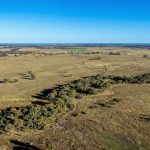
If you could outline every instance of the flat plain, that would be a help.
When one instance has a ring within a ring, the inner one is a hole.
[[[0,134],[0,149],[22,149],[38,149],[79,150],[144,150],[150,149],[150,84],[136,84],[124,83],[112,85],[103,91],[93,95],[87,95],[79,99],[72,99],[73,103],[76,106],[71,110],[60,113],[50,127],[44,130],[29,130],[17,131],[11,130],[7,132]],[[146,73],[150,73],[150,50],[145,48],[113,47],[92,47],[58,48],[22,47],[16,48],[8,47],[0,47],[0,52],[5,55],[0,57],[0,108],[1,110],[9,108],[27,106],[38,101],[45,101],[37,96],[44,90],[52,88],[60,84],[65,84],[71,81],[99,74],[105,76],[109,75],[118,76],[134,76]],[[111,105],[106,105],[111,103]]]

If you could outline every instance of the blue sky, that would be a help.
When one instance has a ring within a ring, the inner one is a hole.
[[[150,43],[150,0],[0,0],[0,43],[79,43],[143,43]]]

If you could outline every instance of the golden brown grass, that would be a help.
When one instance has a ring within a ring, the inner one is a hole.
[[[149,123],[140,117],[143,116],[150,116],[150,103],[149,99],[150,95],[150,86],[145,84],[139,85],[121,84],[123,85],[116,85],[111,87],[102,93],[95,96],[87,96],[78,101],[74,101],[76,107],[73,111],[63,115],[59,118],[57,120],[53,127],[47,131],[34,131],[13,133],[9,133],[0,136],[0,146],[8,146],[9,149],[13,148],[13,144],[8,141],[11,139],[15,139],[26,143],[30,142],[42,149],[46,149],[48,144],[53,145],[57,149],[87,149],[91,150],[104,149],[112,149],[116,150],[125,149],[136,149],[140,148],[145,150],[148,149],[150,136],[149,129]],[[87,48],[88,51],[98,51],[103,53],[96,55],[85,55],[83,54],[79,56],[66,54],[55,56],[38,55],[45,50],[26,48],[20,50],[25,51],[34,51],[34,55],[32,54],[25,56],[24,55],[16,57],[12,56],[0,58],[0,80],[5,79],[11,80],[16,79],[19,81],[15,83],[0,83],[0,108],[5,108],[11,106],[18,106],[27,105],[32,101],[37,100],[31,96],[38,94],[44,89],[49,88],[61,83],[82,77],[103,73],[101,74],[125,75],[131,75],[140,74],[146,72],[150,72],[150,59],[142,57],[146,54],[150,56],[150,51],[138,49],[134,50],[127,48],[120,48],[117,47],[113,48]],[[23,79],[24,75],[28,74],[28,71],[32,71],[36,75],[36,80]],[[115,103],[109,107],[104,107],[99,103],[104,103],[112,101],[115,97],[121,101]],[[108,55],[110,50],[113,51],[117,51],[121,52],[121,55]],[[91,59],[97,57],[100,56],[101,60]],[[51,53],[47,48],[44,52]],[[74,117],[71,113],[77,114]]]

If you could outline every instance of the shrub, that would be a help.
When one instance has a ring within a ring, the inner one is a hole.
[[[36,78],[35,73],[34,75],[32,71],[28,71],[29,76],[30,74],[31,80],[34,80]]]
[[[84,96],[81,94],[77,94],[75,97],[75,98],[80,99]]]
[[[6,83],[10,81],[7,79],[3,79],[3,81],[1,82]]]
[[[14,83],[19,82],[17,81],[19,80],[15,79],[8,82]]]
[[[54,90],[46,96],[46,98],[52,101],[54,101],[56,99],[57,95],[58,94],[56,90]]]
[[[17,130],[19,131],[25,129],[42,129],[48,124],[51,119],[52,121],[52,117],[62,110],[62,107],[63,109],[65,105],[64,101],[60,100],[59,100],[55,106],[51,104],[39,105],[33,105],[24,107],[8,108],[0,111],[0,131],[7,131],[11,129]]]
[[[91,87],[87,89],[87,94],[94,95],[98,93],[98,90],[94,88]]]
[[[148,55],[143,55],[143,58],[148,58]]]
[[[129,83],[139,83],[137,84],[144,83],[150,83],[150,73],[146,73],[144,74],[135,76],[130,78]]]
[[[75,106],[74,104],[68,103],[67,107],[69,110],[73,110]]]

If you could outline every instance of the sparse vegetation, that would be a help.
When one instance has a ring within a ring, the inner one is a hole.
[[[0,120],[0,145],[6,146],[6,149],[18,148],[35,149],[35,147],[42,149],[53,149],[52,143],[59,149],[84,149],[143,149],[145,150],[149,148],[149,110],[149,95],[150,91],[149,84],[149,73],[143,74],[145,72],[150,72],[149,67],[150,63],[149,59],[150,51],[146,50],[117,47],[85,47],[83,51],[69,52],[69,48],[57,48],[44,47],[44,49],[33,47],[21,47],[17,50],[12,50],[16,47],[0,47],[0,51],[5,55],[0,61],[0,113],[2,113]],[[109,55],[109,51],[118,52],[122,55]],[[11,142],[11,139],[23,142],[19,144]],[[31,76],[29,71],[35,75],[35,80]],[[126,51],[129,55],[124,55]],[[73,114],[78,116],[74,118]],[[147,55],[144,59],[143,55]]]
[[[110,51],[109,55],[121,55],[121,53],[119,52],[114,52]]]
[[[101,57],[99,55],[98,57],[91,58],[88,60],[101,60]]]
[[[67,50],[69,54],[76,54],[79,53],[77,54],[81,53],[80,54],[85,52],[86,50],[83,48],[67,48],[69,49],[65,49]]]
[[[37,77],[35,75],[32,71],[28,71],[29,76],[30,74],[31,80],[33,80]]]
[[[1,52],[0,50],[0,57],[5,57],[9,55],[5,52]]]
[[[33,80],[37,79],[36,78],[35,74],[31,71],[28,71],[28,72],[24,74],[25,73],[18,73],[20,74],[22,79]]]
[[[7,79],[4,79],[3,78],[2,83],[6,83],[10,80]]]
[[[0,80],[0,83],[4,83],[2,84],[9,83],[15,83],[19,81],[16,79],[12,80],[6,79],[2,79],[4,80]]]
[[[113,98],[112,100],[106,101],[101,100],[96,102],[95,104],[94,102],[94,105],[89,107],[90,109],[97,108],[99,106],[103,107],[110,108],[114,105],[122,101],[122,99],[118,98]]]
[[[0,57],[5,57],[11,55],[15,56],[16,58],[18,56],[31,54],[33,52],[27,51],[19,51],[20,48],[13,48],[8,51],[0,51]]]

